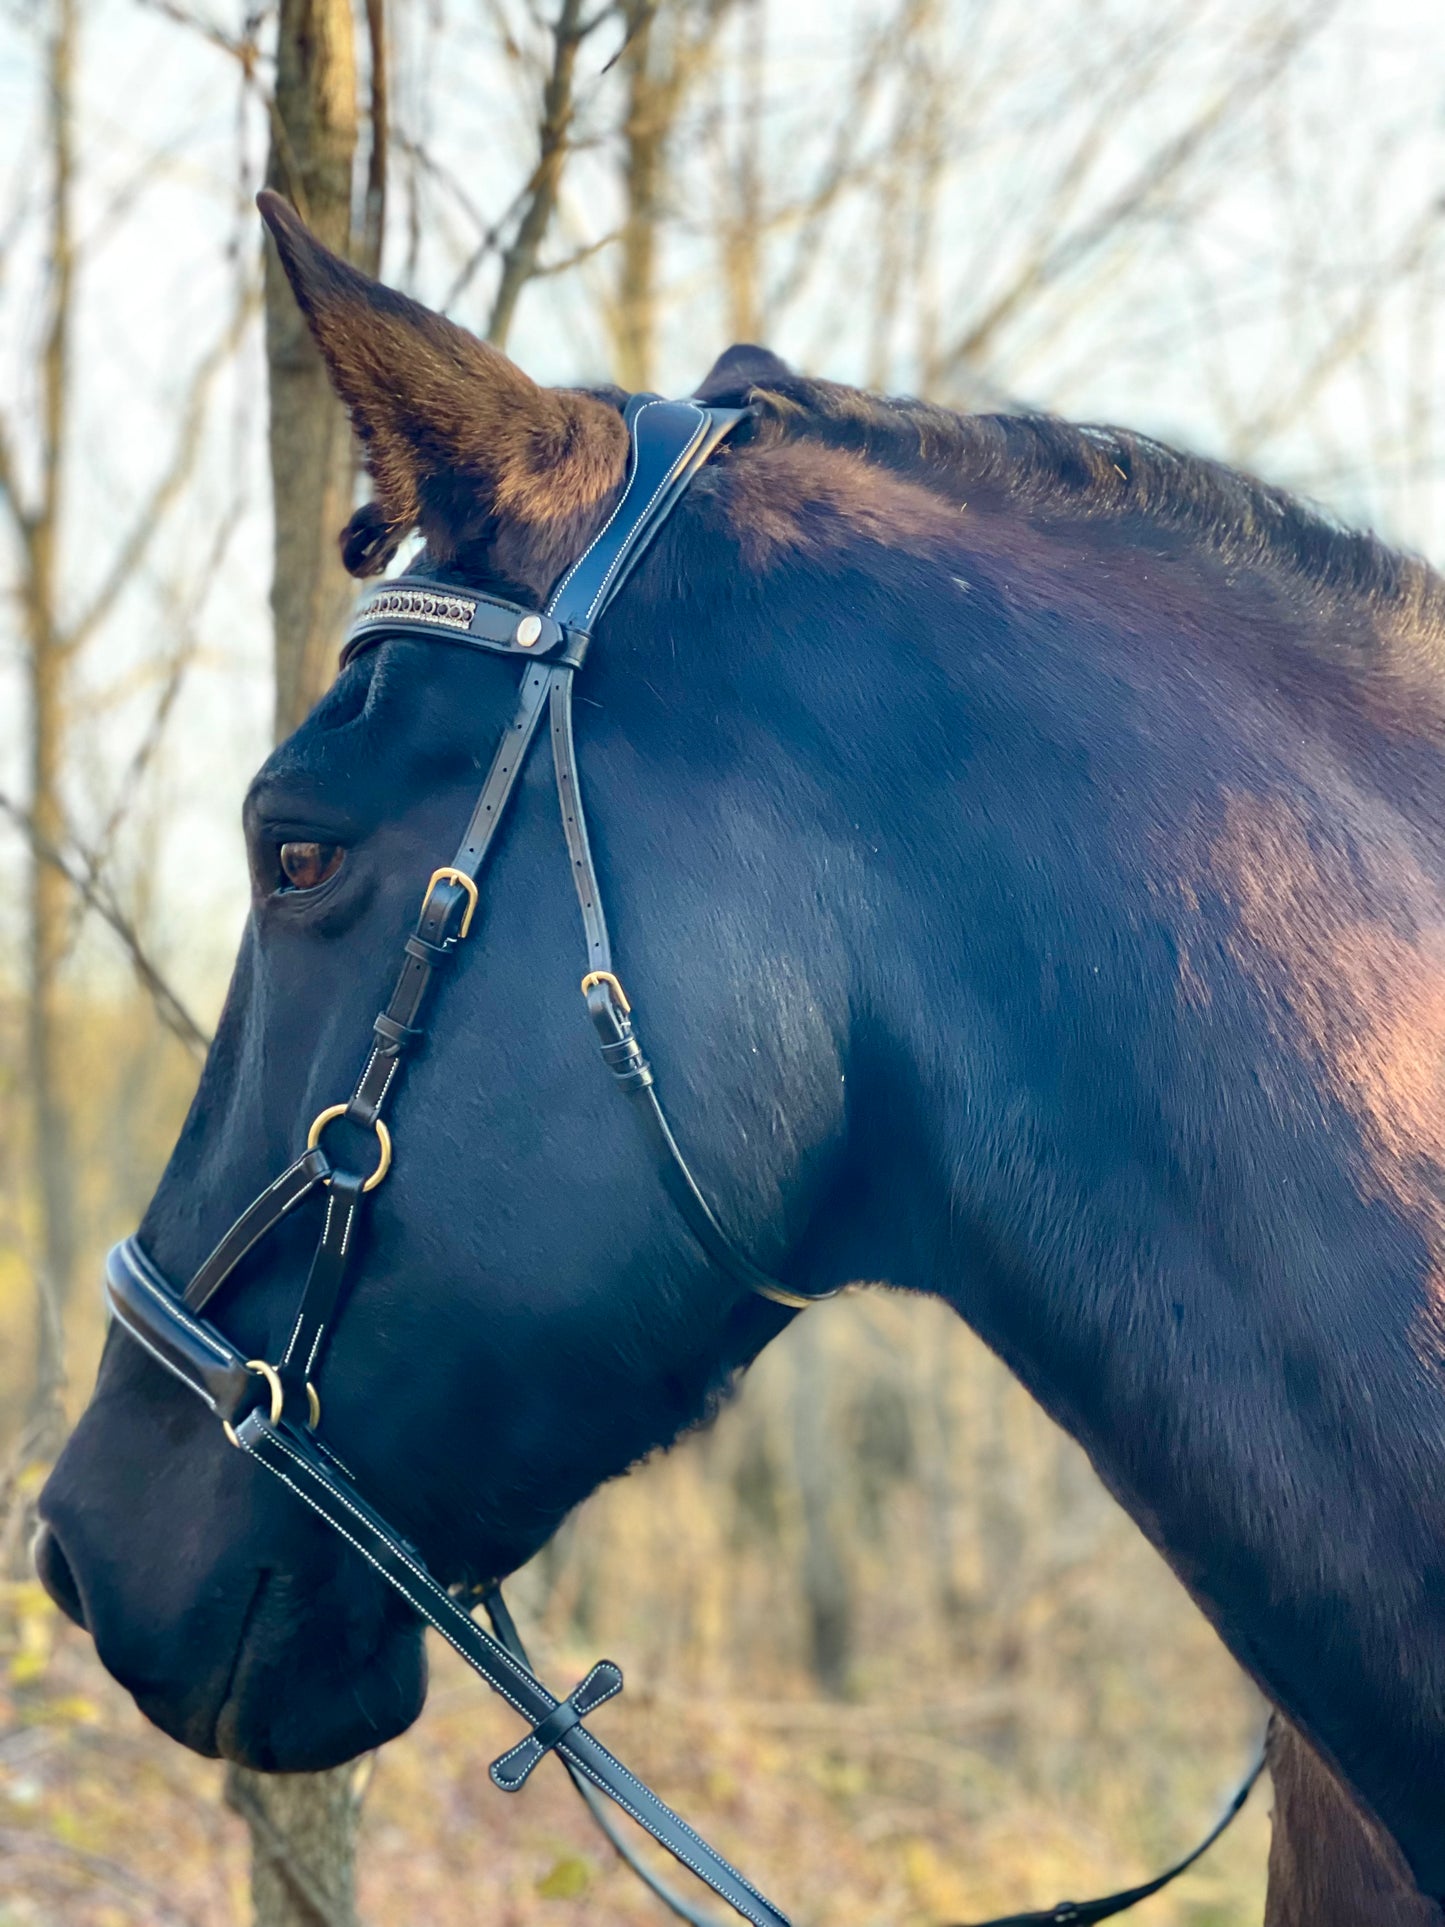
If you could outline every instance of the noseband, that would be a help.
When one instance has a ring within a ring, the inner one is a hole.
[[[390,1000],[376,1019],[365,1065],[349,1098],[324,1108],[310,1126],[304,1151],[244,1211],[179,1293],[132,1237],[116,1246],[107,1259],[107,1299],[116,1323],[213,1411],[231,1442],[270,1472],[352,1547],[527,1723],[529,1732],[489,1769],[498,1788],[516,1792],[546,1753],[556,1750],[619,1851],[668,1905],[689,1921],[703,1919],[640,1862],[606,1820],[598,1791],[620,1807],[754,1927],[790,1927],[786,1917],[593,1737],[583,1717],[622,1690],[621,1670],[604,1660],[563,1700],[537,1679],[495,1586],[480,1595],[492,1621],[491,1633],[431,1574],[420,1554],[366,1503],[346,1466],[321,1439],[320,1361],[340,1311],[360,1213],[391,1167],[394,1146],[383,1114],[410,1052],[425,1033],[421,1020],[433,980],[466,941],[478,906],[480,879],[545,714],[548,718],[561,817],[586,938],[587,968],[580,983],[606,1066],[633,1103],[662,1184],[703,1252],[735,1285],[794,1310],[829,1294],[799,1295],[767,1275],[729,1240],[702,1193],[669,1125],[614,960],[582,804],[574,740],[571,696],[598,621],[699,470],[746,413],[644,396],[629,401],[630,464],[622,496],[601,530],[539,612],[433,577],[394,579],[362,599],[342,652],[342,666],[388,639],[424,639],[514,658],[522,668],[518,700],[453,860],[432,871]],[[251,1249],[304,1200],[324,1188],[327,1198],[321,1233],[282,1355],[273,1361],[245,1357],[204,1313]],[[367,1173],[334,1166],[323,1148],[328,1126],[341,1117],[375,1136],[377,1160]],[[1204,1852],[1202,1847],[1155,1883],[1102,1901],[1014,1919],[1063,1923],[1102,1919],[1154,1891]],[[1207,1846],[1241,1803],[1256,1770]]]

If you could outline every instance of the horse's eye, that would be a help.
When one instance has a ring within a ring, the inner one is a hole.
[[[278,853],[279,865],[288,888],[300,891],[314,889],[335,874],[343,859],[343,848],[338,845],[306,841],[289,841],[281,844]]]

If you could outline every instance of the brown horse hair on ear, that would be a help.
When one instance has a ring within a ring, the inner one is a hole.
[[[390,522],[379,504],[373,501],[358,508],[341,532],[339,538],[342,564],[350,575],[363,579],[381,574],[396,554],[406,533],[405,529]]]
[[[437,564],[481,568],[539,598],[596,531],[623,484],[629,436],[616,408],[583,392],[542,388],[498,350],[441,315],[377,282],[323,246],[279,194],[265,189],[257,198],[284,271],[362,448],[381,519],[401,536],[416,526]],[[343,553],[375,567],[379,552],[368,531],[347,537]]]

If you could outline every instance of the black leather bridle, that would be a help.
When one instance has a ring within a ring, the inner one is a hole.
[[[345,1465],[318,1435],[320,1359],[340,1310],[360,1212],[389,1169],[393,1146],[383,1114],[411,1049],[423,1035],[421,1020],[432,982],[466,940],[477,908],[481,876],[544,716],[548,718],[561,817],[588,948],[582,988],[605,1063],[634,1106],[668,1194],[703,1251],[735,1284],[785,1307],[801,1310],[827,1294],[798,1295],[767,1275],[729,1240],[708,1205],[669,1126],[614,961],[579,788],[572,718],[573,687],[595,625],[702,465],[743,417],[744,412],[641,395],[627,404],[632,456],[622,496],[601,530],[538,612],[434,577],[404,576],[363,597],[341,654],[343,667],[363,651],[395,638],[421,638],[514,658],[522,667],[519,697],[453,861],[432,872],[390,1001],[375,1021],[367,1060],[348,1101],[325,1108],[312,1123],[304,1152],[245,1209],[184,1288],[178,1293],[132,1237],[113,1248],[107,1262],[107,1298],[117,1324],[213,1410],[229,1438],[347,1541],[528,1724],[528,1733],[489,1769],[497,1787],[516,1792],[546,1753],[556,1750],[618,1850],[668,1905],[690,1921],[702,1918],[640,1862],[606,1820],[600,1790],[754,1927],[788,1927],[788,1918],[594,1738],[583,1718],[622,1689],[621,1671],[602,1660],[568,1697],[558,1700],[535,1676],[496,1587],[480,1591],[493,1632],[431,1574],[419,1553],[366,1503]],[[322,1231],[281,1357],[275,1361],[246,1358],[203,1313],[250,1250],[304,1200],[325,1190]],[[333,1166],[321,1143],[328,1125],[341,1117],[375,1135],[378,1161],[368,1174]],[[1155,1890],[1204,1851],[1203,1847],[1159,1880],[1119,1896],[1014,1919],[1065,1922],[1097,1921]]]
[[[311,1125],[305,1150],[243,1212],[179,1294],[132,1238],[115,1247],[107,1262],[107,1297],[116,1322],[213,1410],[230,1438],[340,1534],[528,1722],[528,1734],[490,1767],[502,1790],[518,1790],[538,1761],[555,1748],[583,1787],[600,1789],[755,1927],[787,1927],[787,1918],[591,1736],[582,1719],[623,1687],[620,1669],[603,1660],[561,1701],[535,1678],[495,1591],[485,1597],[496,1631],[489,1634],[427,1568],[419,1553],[366,1503],[347,1469],[316,1433],[322,1409],[316,1383],[326,1342],[340,1311],[359,1214],[390,1166],[393,1147],[383,1115],[409,1053],[424,1033],[421,1021],[432,982],[466,940],[477,908],[481,876],[544,717],[548,720],[563,828],[586,935],[587,969],[581,985],[606,1065],[636,1107],[665,1188],[706,1255],[737,1284],[791,1309],[814,1303],[767,1276],[728,1240],[696,1182],[665,1116],[614,960],[579,788],[572,718],[572,691],[596,623],[701,466],[741,419],[743,412],[648,396],[627,405],[632,455],[623,494],[599,534],[564,576],[541,612],[433,578],[398,577],[362,598],[342,653],[342,664],[392,638],[422,638],[514,658],[522,668],[518,700],[453,860],[432,873],[389,1002],[375,1021],[367,1059],[349,1099],[324,1109]],[[327,1200],[319,1242],[280,1359],[247,1359],[203,1314],[248,1252],[303,1200],[324,1188]],[[334,1167],[321,1142],[328,1125],[342,1117],[375,1135],[378,1156],[369,1174]]]

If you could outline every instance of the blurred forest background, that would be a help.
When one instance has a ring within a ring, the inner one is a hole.
[[[483,1763],[512,1738],[505,1710],[442,1660],[421,1726],[360,1769],[277,1789],[193,1759],[148,1729],[25,1574],[32,1496],[89,1386],[102,1335],[99,1256],[139,1215],[188,1101],[247,903],[237,810],[248,774],[326,682],[348,594],[330,549],[357,483],[349,450],[288,310],[267,285],[252,194],[269,175],[335,246],[509,349],[536,377],[687,391],[730,340],[764,340],[807,371],[976,408],[1023,405],[1124,422],[1254,468],[1429,554],[1445,538],[1445,16],[1425,0],[560,0],[0,0],[0,1853],[0,1923],[285,1924],[654,1922],[659,1908],[616,1867],[557,1773],[513,1804],[489,1791]],[[940,1307],[857,1293],[796,1323],[712,1429],[592,1501],[517,1583],[515,1602],[547,1676],[568,1679],[604,1649],[630,1676],[604,1735],[811,1927],[909,1927],[1038,1904],[1140,1878],[1192,1842],[1249,1756],[1261,1709],[1209,1630],[1073,1449]],[[1260,1917],[1268,1821],[1260,1799],[1222,1847],[1140,1919],[1228,1927]]]

